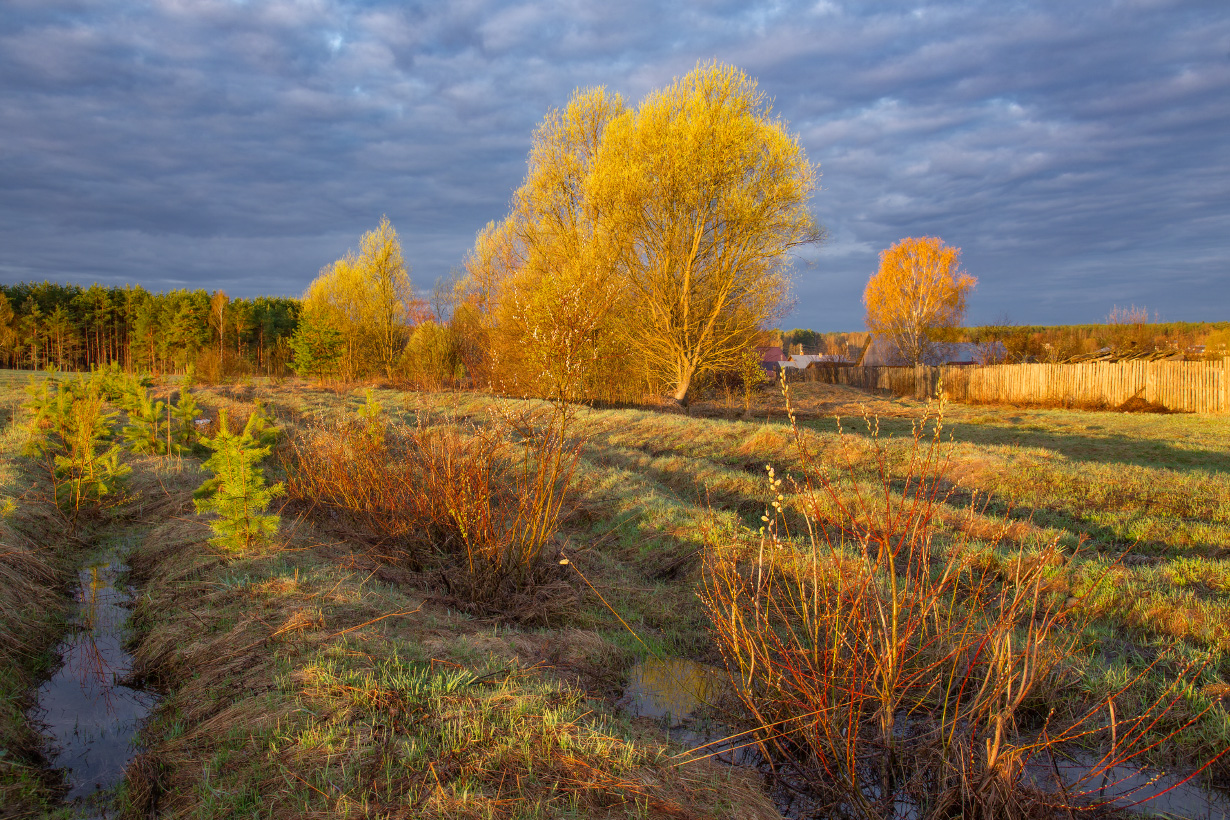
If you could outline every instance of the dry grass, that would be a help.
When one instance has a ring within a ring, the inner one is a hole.
[[[814,382],[800,382],[791,385],[796,414],[800,420],[838,416],[857,416],[867,412],[885,418],[903,415],[922,405],[916,402],[873,394],[845,385],[831,385]],[[748,416],[751,420],[786,422],[786,410],[779,391],[774,384],[767,384],[752,394]],[[735,419],[742,415],[743,407],[728,409],[720,396],[706,397],[692,403],[692,416]]]
[[[44,770],[43,741],[24,713],[33,705],[32,696],[34,685],[51,663],[50,650],[63,627],[64,597],[59,586],[59,563],[50,546],[37,546],[4,521],[0,521],[0,671],[0,748],[7,751],[0,759],[0,805],[5,806],[5,817],[33,816],[47,810],[59,780]],[[29,510],[23,510],[24,525],[32,523]]]
[[[6,751],[0,758],[0,804],[6,817],[35,817],[52,810],[61,779],[45,769],[44,742],[25,712],[32,706],[35,686],[53,664],[52,648],[64,627],[66,597],[63,584],[74,543],[65,536],[65,523],[60,511],[44,499],[52,494],[50,487],[40,485],[23,475],[15,457],[25,440],[13,406],[0,419],[0,748]]]
[[[575,577],[564,607],[508,598],[498,608],[472,608],[446,585],[461,578],[465,543],[447,526],[425,537],[415,505],[399,520],[396,506],[372,495],[373,518],[363,519],[362,504],[325,506],[298,520],[285,511],[279,551],[231,559],[216,554],[186,498],[202,477],[193,458],[136,461],[126,516],[150,532],[135,561],[142,590],[140,665],[169,696],[146,735],[151,752],[134,769],[129,801],[133,814],[152,805],[168,816],[247,815],[286,803],[286,816],[414,812],[440,817],[565,816],[772,816],[764,798],[749,795],[743,775],[702,767],[674,771],[662,761],[661,735],[648,725],[623,725],[606,704],[618,698],[629,658],[646,650]],[[1225,429],[1194,418],[952,408],[947,479],[938,483],[931,521],[938,546],[966,545],[964,591],[1012,577],[1020,548],[1058,543],[1057,557],[1037,562],[1042,582],[1066,606],[1055,637],[1089,647],[1062,664],[1078,687],[1059,700],[1042,691],[1022,705],[1025,729],[1039,725],[1053,705],[1068,725],[1113,694],[1121,727],[1162,703],[1172,707],[1150,730],[1150,742],[1181,732],[1146,756],[1186,765],[1226,747],[1230,726],[1218,694],[1228,677],[1226,550],[1230,547],[1230,472],[1224,468]],[[766,392],[752,422],[630,410],[578,411],[574,431],[581,443],[567,515],[544,549],[543,569],[552,570],[557,544],[655,653],[718,660],[698,592],[705,547],[755,548],[765,502],[764,464],[773,463],[784,480],[784,521],[795,535],[805,531],[804,498],[789,483],[806,475],[779,399]],[[916,403],[872,398],[882,417],[879,446],[859,425],[839,437],[830,414],[857,415],[866,395],[813,395],[800,435],[829,471],[853,461],[853,474],[814,508],[834,521],[839,505],[881,488],[872,456],[882,446],[894,505],[910,493],[900,473],[909,464],[910,425],[923,408]],[[201,390],[201,404],[244,418],[258,396],[273,401],[281,424],[293,433],[326,435],[354,414],[354,393],[259,383]],[[490,432],[504,416],[545,406],[472,394],[378,392],[390,426],[408,433],[454,424],[467,439]],[[567,749],[521,725],[558,707]],[[480,754],[506,736],[534,751],[527,757],[505,748],[510,778],[492,779],[503,758]],[[455,771],[401,758],[411,740],[418,748],[462,762]],[[1176,702],[1172,684],[1193,661],[1202,672]],[[538,606],[540,628],[515,623],[507,611]],[[482,679],[445,693],[445,675],[464,672]],[[393,438],[383,464],[397,466],[404,440]],[[867,509],[882,517],[888,506],[868,495]],[[524,445],[515,433],[501,445],[514,454]],[[415,710],[429,707],[450,720],[423,719]],[[587,777],[568,755],[603,774]],[[640,755],[629,765],[619,757],[630,746]],[[735,569],[747,577],[747,551]]]

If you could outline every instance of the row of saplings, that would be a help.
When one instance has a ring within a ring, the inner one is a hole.
[[[1153,665],[1114,691],[1061,705],[1056,693],[1075,684],[1072,662],[1083,630],[1053,587],[1062,556],[1055,541],[997,562],[971,544],[936,538],[947,461],[939,454],[939,422],[926,437],[920,424],[904,468],[894,469],[884,447],[873,437],[868,461],[846,464],[852,480],[870,463],[882,486],[872,493],[859,481],[839,482],[813,458],[808,438],[794,427],[799,479],[789,488],[769,470],[770,504],[754,548],[711,548],[705,557],[702,594],[742,717],[763,760],[817,817],[1064,817],[1075,807],[1109,806],[1117,790],[1099,791],[1108,775],[1193,727],[1212,706],[1192,710],[1183,697],[1203,670],[1187,666],[1149,698],[1139,699]],[[109,431],[117,416],[107,401],[128,411],[122,437],[136,453],[169,454],[205,447],[210,477],[196,494],[198,511],[211,514],[216,546],[238,554],[277,532],[278,516],[265,512],[273,497],[284,492],[322,523],[364,543],[383,560],[431,573],[461,605],[483,612],[517,612],[520,619],[547,618],[574,597],[556,539],[580,453],[567,407],[496,416],[484,425],[394,425],[370,394],[354,416],[301,431],[280,447],[287,483],[267,487],[259,463],[272,451],[278,431],[259,404],[240,433],[230,433],[223,417],[213,438],[194,440],[198,409],[186,389],[174,406],[150,401],[145,384],[121,374],[96,374],[88,380],[31,387],[32,452],[48,460],[60,505],[74,522],[83,500],[97,502],[115,492],[127,469]],[[1086,772],[1063,778],[1056,764],[1060,747],[1075,743],[1097,749]],[[788,532],[786,491],[808,525],[802,535]],[[1115,705],[1136,698],[1133,713],[1116,715]]]
[[[71,533],[89,514],[124,498],[125,480],[132,468],[121,457],[124,446],[137,455],[209,455],[204,467],[213,474],[195,494],[198,512],[219,514],[212,524],[219,545],[235,550],[247,548],[260,538],[276,532],[279,516],[264,514],[265,507],[282,488],[266,486],[259,463],[269,453],[278,432],[259,403],[240,434],[230,432],[224,411],[220,415],[217,433],[211,438],[199,436],[201,410],[187,386],[178,391],[177,402],[154,400],[149,392],[150,380],[112,367],[64,380],[34,378],[27,387],[29,419],[25,454],[43,465],[51,487],[55,506],[62,512]]]

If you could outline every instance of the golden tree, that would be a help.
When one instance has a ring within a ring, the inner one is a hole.
[[[602,365],[618,359],[605,355],[617,340],[615,317],[620,288],[615,275],[614,254],[604,246],[606,235],[598,228],[601,217],[586,190],[607,126],[625,110],[621,97],[597,88],[575,93],[564,109],[551,111],[535,134],[525,180],[513,197],[513,211],[506,221],[514,261],[499,289],[497,317],[504,363],[522,379],[522,388],[565,401],[575,401],[603,393],[602,383],[613,381]]]
[[[387,217],[382,217],[379,227],[362,235],[358,253],[351,252],[323,269],[304,295],[304,315],[342,332],[347,345],[342,364],[342,378],[351,379],[362,373],[383,372],[385,376],[392,376],[394,361],[408,339],[410,328],[422,312],[422,303],[415,298],[396,232]]]
[[[226,323],[226,314],[230,299],[224,291],[218,290],[212,296],[210,300],[210,324],[218,330],[218,345],[219,367],[223,359],[223,346]]]
[[[677,400],[686,404],[697,374],[731,367],[768,321],[779,314],[789,298],[788,251],[822,236],[806,206],[814,186],[814,169],[751,79],[735,68],[713,64],[700,67],[665,90],[650,95],[635,112],[601,88],[577,93],[563,110],[551,112],[536,133],[526,180],[516,193],[509,218],[482,231],[465,265],[473,301],[488,310],[496,354],[527,380],[516,389],[592,397],[647,384],[667,385]]]
[[[338,375],[345,381],[353,380],[362,368],[367,346],[363,328],[365,308],[362,281],[354,266],[352,256],[348,255],[322,268],[305,293],[301,323],[329,329],[340,333],[346,345],[338,367]]]
[[[590,194],[616,257],[631,306],[627,339],[657,382],[668,385],[675,399],[686,405],[696,376],[734,365],[769,320],[780,316],[789,299],[788,251],[823,237],[807,206],[814,187],[814,169],[784,122],[772,116],[769,102],[752,79],[731,65],[704,64],[666,89],[651,94],[635,113],[625,113],[609,125],[590,180]]]
[[[512,234],[512,224],[508,218],[499,222],[489,222],[477,234],[474,247],[466,254],[463,264],[462,302],[469,305],[486,316],[493,313],[499,291],[511,272],[519,266],[521,257]]]
[[[959,269],[960,249],[948,246],[938,237],[904,238],[880,254],[880,270],[870,278],[864,294],[867,329],[885,337],[907,363],[914,365],[923,363],[934,350],[938,332],[959,325],[964,316],[966,296],[976,283],[976,279]]]
[[[491,354],[492,340],[494,336],[494,311],[500,289],[510,271],[516,268],[518,256],[507,219],[498,223],[490,222],[477,234],[474,247],[468,252],[463,262],[464,277],[460,287],[459,303],[455,306],[449,326],[456,326],[461,335],[459,339],[469,348],[469,355],[462,354],[466,371],[476,384],[491,385],[496,381],[496,365]]]
[[[511,214],[499,223],[491,223],[480,233],[466,263],[469,300],[484,311],[492,365],[491,381],[505,391],[544,395],[567,402],[596,397],[610,397],[626,387],[627,357],[617,355],[623,338],[617,318],[621,289],[614,262],[616,255],[604,247],[607,237],[598,227],[601,217],[586,189],[607,125],[625,109],[621,98],[600,88],[576,92],[563,109],[552,110],[535,133],[525,180],[514,194]]]
[[[414,295],[398,237],[386,215],[382,217],[377,229],[368,232],[361,238],[357,266],[366,284],[371,301],[368,307],[371,326],[374,332],[379,361],[387,376],[391,377],[394,359],[408,339],[410,326],[414,323],[423,307]]]

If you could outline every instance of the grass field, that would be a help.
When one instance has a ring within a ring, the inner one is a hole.
[[[221,554],[192,504],[192,492],[205,478],[198,457],[133,457],[125,501],[93,524],[100,532],[118,523],[145,534],[129,559],[137,589],[138,670],[165,698],[143,735],[146,751],[133,766],[121,798],[130,816],[659,817],[777,817],[756,774],[706,761],[681,765],[656,722],[630,719],[615,708],[634,660],[652,654],[723,664],[699,593],[706,549],[755,550],[771,492],[765,465],[784,478],[784,520],[797,522],[800,498],[789,482],[808,470],[792,440],[783,399],[766,390],[748,418],[720,396],[694,406],[691,416],[648,409],[579,409],[570,431],[581,443],[567,515],[552,545],[569,563],[551,561],[537,585],[512,605],[469,606],[438,562],[397,560],[397,551],[332,515],[291,502],[273,544],[244,555]],[[1204,713],[1147,756],[1178,768],[1211,758],[1230,745],[1230,720],[1219,698],[1230,697],[1230,431],[1226,418],[951,406],[944,409],[942,451],[949,461],[936,535],[1005,563],[1020,549],[1057,540],[1064,559],[1048,571],[1049,594],[1061,595],[1083,633],[1060,709],[1073,711],[1140,678],[1115,699],[1121,714],[1146,709],[1182,669],[1194,666],[1179,705],[1152,729],[1159,738]],[[893,469],[905,464],[924,405],[809,383],[794,390],[799,424],[820,465],[873,488],[876,441]],[[364,392],[259,382],[197,389],[197,397],[211,419],[222,407],[243,418],[258,398],[271,406],[288,438],[331,421],[354,417]],[[489,426],[498,418],[538,404],[469,393],[423,393],[374,389],[387,417],[413,428],[443,424]],[[51,519],[27,486],[38,481],[19,457],[17,398],[26,374],[0,375],[0,418],[6,421],[0,491],[10,502],[5,544],[22,542]],[[4,605],[45,625],[24,653],[4,657],[7,705],[44,670],[55,619],[33,617],[40,607],[15,600]],[[29,769],[0,768],[4,795],[21,793],[29,817],[41,812],[51,791],[28,784]],[[71,571],[71,548],[46,545],[49,573]],[[2,738],[24,730],[19,709],[6,705]],[[1228,783],[1225,757],[1206,772],[1212,783]],[[743,725],[732,704],[718,704],[730,726]],[[25,583],[8,573],[0,584]]]

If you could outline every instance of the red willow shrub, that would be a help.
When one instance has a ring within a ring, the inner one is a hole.
[[[860,485],[854,461],[847,458],[848,483],[829,474],[810,450],[791,413],[795,445],[804,469],[794,488],[806,530],[794,537],[787,531],[782,481],[768,468],[772,498],[758,548],[709,548],[704,567],[704,599],[735,695],[752,724],[757,745],[784,783],[806,794],[821,816],[857,818],[1035,817],[1098,800],[1091,784],[1118,765],[1129,765],[1155,742],[1158,728],[1172,721],[1189,668],[1154,704],[1128,720],[1114,718],[1113,701],[1141,678],[1079,712],[1052,706],[1071,682],[1069,658],[1081,649],[1082,625],[1070,623],[1064,595],[1050,589],[1050,568],[1064,563],[1055,540],[995,560],[958,532],[940,534],[937,515],[950,492],[937,417],[929,435],[920,423],[905,461],[892,459],[869,422],[877,481]],[[1059,743],[1103,741],[1108,751],[1081,783],[1050,785],[1035,775]],[[1180,715],[1170,737],[1201,717]]]
[[[287,458],[287,494],[369,542],[387,558],[419,568],[442,563],[450,591],[474,603],[493,604],[535,586],[556,570],[555,552],[550,548],[563,516],[578,457],[579,444],[568,439],[562,414],[549,411],[512,416],[495,416],[488,426],[448,423],[410,427],[391,424],[378,412],[330,426],[309,429],[292,440]]]

